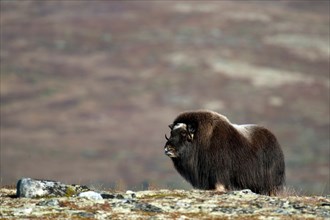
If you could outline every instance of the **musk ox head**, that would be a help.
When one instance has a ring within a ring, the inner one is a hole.
[[[164,148],[165,152],[166,155],[172,158],[178,158],[184,153],[185,149],[185,148],[190,146],[192,141],[193,141],[195,129],[192,124],[180,123],[178,123],[174,124],[168,125],[171,130],[170,137],[168,138],[165,133],[165,137],[167,141]]]

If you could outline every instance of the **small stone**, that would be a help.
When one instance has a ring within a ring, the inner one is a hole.
[[[180,201],[179,200],[176,204],[176,206],[186,208],[190,207],[190,205],[188,203]]]
[[[92,191],[86,191],[88,192],[83,192],[78,195],[80,197],[86,198],[94,200],[99,200],[103,199],[103,198],[100,193],[99,193]]]
[[[128,194],[130,198],[134,199],[135,197],[136,199],[136,195],[133,191],[129,190],[125,192],[127,193],[125,194]]]
[[[89,218],[94,218],[94,214],[92,213],[84,212],[80,212],[76,214],[78,215],[78,216],[82,218],[86,218],[91,219]]]
[[[114,199],[115,197],[115,195],[106,193],[102,193],[101,195],[103,199]]]
[[[151,212],[159,213],[163,211],[162,209],[156,206],[146,203],[137,203],[135,207],[131,209],[133,210],[131,211],[136,211]]]
[[[289,208],[290,206],[290,205],[289,201],[285,201],[282,206],[282,208]]]
[[[236,191],[232,191],[227,193],[228,195],[232,195],[242,197],[257,195],[258,194],[253,193],[250,189],[243,189],[245,190]]]
[[[51,206],[49,207],[55,206],[59,206],[59,201],[56,199],[51,199],[49,200],[45,200],[38,203],[35,205],[42,206]]]
[[[120,194],[118,194],[118,196],[117,194],[115,198],[118,199],[124,199],[124,196]]]
[[[123,203],[128,204],[132,204],[133,202],[133,200],[127,199],[123,200]]]

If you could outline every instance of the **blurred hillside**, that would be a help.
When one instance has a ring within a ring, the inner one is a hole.
[[[300,193],[329,194],[329,132],[329,1],[316,1],[212,1],[200,3],[195,1],[170,2],[158,1],[1,1],[1,185],[13,184],[21,177],[52,179],[69,183],[87,184],[103,188],[115,187],[120,189],[169,188],[190,188],[174,169],[170,160],[163,154],[164,134],[169,132],[168,126],[179,112],[186,110],[205,108],[217,111],[225,115],[235,124],[257,123],[265,126],[276,134],[285,152],[287,168],[287,185]]]

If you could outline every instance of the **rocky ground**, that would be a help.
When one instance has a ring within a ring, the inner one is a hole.
[[[330,218],[330,196],[325,196],[306,197],[288,196],[273,197],[258,195],[253,193],[249,190],[236,191],[225,193],[211,191],[189,190],[161,190],[114,192],[112,191],[102,192],[103,199],[98,199],[79,197],[52,197],[30,198],[16,198],[16,189],[1,188],[0,191],[0,218],[21,219],[29,218],[38,219],[61,218],[98,219],[103,219],[107,218],[116,219],[136,219],[140,218],[147,219],[208,219],[212,218],[223,219],[323,219]]]

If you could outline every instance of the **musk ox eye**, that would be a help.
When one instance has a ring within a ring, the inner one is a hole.
[[[191,134],[195,133],[196,129],[195,128],[193,125],[188,125],[188,129],[187,129],[189,133],[193,133]]]
[[[186,131],[181,131],[180,134],[182,138],[186,141],[191,142],[193,141],[193,136],[195,135]]]

